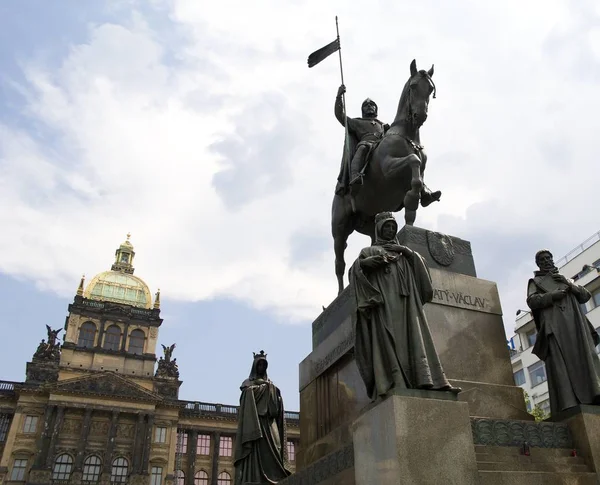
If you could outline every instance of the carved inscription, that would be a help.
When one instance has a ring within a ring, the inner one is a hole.
[[[329,353],[323,358],[317,361],[314,365],[315,376],[319,375],[348,351],[354,344],[354,339],[355,337],[354,332],[352,332],[343,340]]]
[[[453,304],[472,307],[476,309],[484,309],[490,304],[486,298],[478,297],[460,292],[450,291],[451,290],[434,289],[433,300],[449,304]]]

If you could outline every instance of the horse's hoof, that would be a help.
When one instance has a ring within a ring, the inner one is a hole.
[[[441,196],[441,191],[437,190],[439,191],[431,192],[432,193],[425,192],[421,194],[421,205],[422,207],[426,207],[432,203],[440,200]]]

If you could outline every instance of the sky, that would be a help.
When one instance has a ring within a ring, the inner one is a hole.
[[[413,58],[423,70],[434,64],[437,98],[431,100],[420,138],[428,153],[426,180],[430,189],[443,191],[442,200],[418,212],[415,225],[471,241],[478,276],[498,283],[507,336],[511,337],[516,309],[524,307],[526,282],[534,268],[533,254],[542,247],[552,249],[557,259],[600,229],[594,208],[600,204],[600,191],[596,189],[600,66],[600,3],[590,0],[407,2],[373,1],[369,3],[307,0],[279,1],[116,0],[104,2],[24,0],[0,2],[0,289],[3,341],[11,344],[0,354],[1,379],[24,380],[25,365],[46,333],[45,326],[62,327],[82,273],[90,277],[110,268],[115,250],[129,231],[136,251],[136,274],[161,293],[163,323],[159,343],[175,344],[182,382],[181,399],[233,404],[239,400],[239,386],[249,373],[253,351],[264,349],[269,355],[269,376],[281,388],[287,409],[298,409],[298,364],[311,350],[311,323],[337,294],[330,226],[331,203],[345,134],[332,112],[340,80],[338,58],[332,56],[311,70],[306,67],[306,55],[335,39],[335,15],[339,16],[348,115],[359,116],[362,100],[369,96],[378,103],[380,120],[391,122]],[[349,264],[370,240],[354,233],[345,255]]]

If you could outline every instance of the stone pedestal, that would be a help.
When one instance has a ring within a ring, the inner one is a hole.
[[[441,483],[448,485],[475,485],[479,483],[468,405],[453,399],[422,398],[396,394],[370,408],[353,423],[355,485],[427,485]]]
[[[430,267],[434,290],[433,301],[424,306],[436,348],[450,383],[463,389],[458,398],[466,404],[470,417],[485,417],[500,420],[534,420],[526,411],[522,389],[515,386],[502,318],[502,311],[496,284],[476,277],[475,268],[468,241],[413,227],[403,227],[398,239],[424,257]],[[324,469],[322,463],[334,463],[336,456],[352,444],[352,425],[370,401],[354,360],[354,290],[350,285],[333,301],[313,323],[313,350],[300,365],[300,426],[302,441],[297,456],[297,470],[312,474],[314,470],[333,470],[332,484],[352,465],[345,459],[344,468],[328,466]],[[313,483],[331,483],[316,479]]]
[[[600,406],[580,405],[564,412],[556,416],[552,416],[550,420],[566,423],[570,431],[574,446],[584,458],[586,462],[600,478]]]

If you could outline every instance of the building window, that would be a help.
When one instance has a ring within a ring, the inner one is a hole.
[[[226,472],[221,472],[218,476],[217,485],[231,485],[231,476]]]
[[[151,469],[151,480],[150,485],[162,485],[162,474],[163,470],[162,467],[154,466]]]
[[[519,386],[526,384],[525,374],[523,369],[520,369],[514,373],[514,380],[516,385]]]
[[[543,362],[540,361],[528,367],[528,371],[531,382],[533,387],[534,387],[546,381],[547,379],[545,367]]]
[[[579,305],[581,310],[584,316],[585,315],[588,313],[587,304],[585,303],[580,303]]]
[[[185,473],[181,470],[177,470],[175,474],[176,478],[176,485],[185,485]]]
[[[219,447],[219,456],[226,457],[231,457],[232,455],[233,441],[232,437],[224,436],[220,438]]]
[[[119,350],[121,337],[121,331],[119,327],[114,324],[107,329],[103,348],[107,350],[112,350],[116,351]]]
[[[179,430],[177,434],[177,447],[176,452],[179,453],[187,453],[187,448],[188,436],[186,432],[184,431]]]
[[[7,414],[0,414],[0,443],[6,442],[6,438],[10,424],[11,420],[11,415]]]
[[[201,435],[198,435],[197,444],[197,454],[200,455],[210,455],[210,440],[211,442],[210,435],[199,434]]]
[[[166,442],[166,438],[167,428],[165,427],[156,427],[155,430],[155,436],[154,441],[157,443],[164,443]]]
[[[117,484],[126,483],[128,475],[128,460],[122,457],[120,457],[113,460],[111,470],[111,484]]]
[[[287,441],[287,449],[288,459],[290,462],[294,462],[295,460],[295,443],[291,441]]]
[[[56,458],[53,471],[52,478],[54,480],[69,480],[71,474],[73,463],[73,459],[70,455],[66,454],[61,454]]]
[[[25,481],[25,475],[27,467],[27,459],[15,459],[14,461],[10,478],[11,481]]]
[[[82,481],[87,482],[97,482],[99,478],[101,470],[101,461],[99,457],[94,455],[91,455],[86,458],[84,462],[83,470]]]
[[[136,354],[143,354],[145,335],[143,331],[139,329],[131,331],[129,342],[129,352]]]
[[[596,289],[596,290],[592,292],[592,296],[594,307],[594,308],[600,306],[600,289]]]
[[[35,433],[37,428],[38,418],[39,420],[38,416],[28,416],[30,415],[26,416],[24,421],[23,432],[26,433]]]
[[[545,415],[550,415],[550,403],[549,399],[546,399],[537,404],[538,407],[543,411]]]
[[[208,475],[205,471],[201,470],[195,474],[194,485],[209,485],[209,477]]]
[[[528,344],[530,347],[534,345],[536,340],[537,333],[538,332],[534,329],[527,332],[526,333],[526,337]]]
[[[78,346],[83,347],[90,348],[94,346],[95,341],[96,329],[96,325],[92,322],[85,322],[80,329],[78,342]]]

